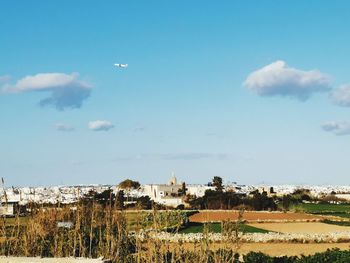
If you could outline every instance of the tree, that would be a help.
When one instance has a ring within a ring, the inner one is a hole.
[[[116,197],[112,190],[111,189],[107,189],[102,192],[99,193],[94,190],[91,190],[81,198],[81,202],[84,204],[90,204],[90,205],[94,202],[96,202],[104,206],[109,205],[113,205],[115,201]]]
[[[137,199],[137,205],[142,209],[151,209],[152,207],[152,201],[149,196],[142,196]]]
[[[276,210],[277,208],[277,206],[273,199],[273,198],[267,196],[267,192],[265,191],[261,193],[257,192],[254,193],[253,197],[250,198],[246,200],[246,204],[250,205],[254,210]]]
[[[289,195],[284,195],[282,198],[282,206],[284,211],[290,210],[289,209],[289,208],[292,202],[291,196]]]
[[[124,203],[125,199],[123,190],[119,191],[118,190],[116,197],[116,202],[115,204],[116,208],[120,210],[124,209]]]
[[[183,181],[181,187],[178,191],[178,195],[181,196],[185,196],[186,195],[186,191],[188,190],[186,187],[185,181],[184,183]]]
[[[119,184],[119,188],[124,189],[129,189],[127,190],[134,189],[138,189],[140,187],[140,183],[139,182],[128,179],[125,180],[120,183]]]
[[[213,186],[215,186],[216,190],[217,191],[221,191],[223,190],[222,179],[222,178],[218,176],[214,176],[214,177],[212,181]]]

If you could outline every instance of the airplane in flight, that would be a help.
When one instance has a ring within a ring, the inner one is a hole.
[[[123,68],[127,68],[128,66],[128,64],[121,64],[117,63],[119,64],[114,64],[115,67]]]

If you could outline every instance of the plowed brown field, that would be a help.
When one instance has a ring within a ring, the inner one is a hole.
[[[270,221],[274,222],[287,221],[318,221],[326,218],[323,216],[301,213],[296,213],[270,212],[266,212],[246,211],[243,215],[243,219],[249,222],[266,221],[270,222]],[[237,220],[238,216],[238,211],[219,211],[215,210],[211,211],[210,210],[200,211],[200,212],[193,215],[189,218],[191,222],[219,222],[225,220]]]

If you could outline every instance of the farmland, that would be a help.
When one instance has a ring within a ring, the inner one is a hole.
[[[126,211],[123,213],[125,217],[128,231],[135,231],[139,229],[145,229],[154,227],[154,224],[157,224],[157,227],[161,229],[165,229],[169,227],[178,226],[182,225],[182,221],[186,216],[187,212],[173,211],[157,211],[155,220],[153,220],[154,213],[151,211],[144,210],[140,211],[133,210],[131,211]],[[30,216],[24,216],[20,217],[15,217],[3,218],[5,225],[9,227],[13,227],[18,225],[22,226],[26,226],[29,220],[30,220]]]
[[[326,212],[339,213],[343,213],[350,212],[350,205],[348,204],[320,204],[309,203],[305,203],[300,205],[300,206],[305,212],[310,213],[321,213]]]
[[[258,228],[260,228],[271,231],[283,233],[326,233],[340,231],[350,231],[350,227],[344,226],[333,225],[319,222],[300,222],[292,223],[294,222],[290,222],[286,223],[259,223],[251,224],[251,226]]]
[[[246,211],[242,213],[232,210],[207,210],[191,211],[169,210],[126,210],[120,211],[94,204],[91,211],[84,205],[78,206],[77,210],[67,207],[63,209],[49,209],[45,211],[38,210],[33,215],[26,217],[8,218],[4,221],[6,226],[7,238],[2,238],[4,253],[13,253],[20,256],[26,255],[33,256],[37,255],[70,256],[74,255],[86,257],[91,253],[95,257],[102,255],[110,256],[114,252],[108,250],[109,242],[115,250],[121,245],[125,251],[131,247],[135,250],[153,249],[151,253],[157,253],[160,247],[164,246],[164,253],[170,249],[177,254],[180,248],[197,253],[197,249],[209,249],[213,252],[217,249],[236,249],[241,254],[246,254],[252,251],[261,251],[272,256],[310,254],[324,251],[328,248],[336,248],[347,249],[350,243],[345,243],[349,235],[350,229],[346,221],[337,222],[334,216],[318,214],[306,213],[255,211]],[[309,211],[326,212],[331,214],[336,209],[337,213],[346,211],[347,206],[338,207],[334,206],[308,206]],[[72,229],[57,229],[55,222],[64,220],[70,220],[80,227]],[[42,238],[46,240],[55,239],[59,247],[48,245],[47,241],[42,243]],[[30,250],[26,243],[28,236],[34,242],[30,245],[37,250]],[[227,243],[224,238],[231,230],[231,241]],[[90,252],[90,240],[97,246]],[[231,226],[230,230],[224,226],[225,221]],[[341,234],[332,237],[332,232]],[[235,229],[238,229],[239,235],[234,234]],[[140,252],[139,256],[146,256]],[[19,251],[13,248],[19,247]],[[210,233],[207,237],[205,233]]]
[[[190,222],[188,226],[187,227],[180,230],[179,233],[185,233],[183,234],[194,233],[203,233],[205,225],[202,223]],[[244,233],[266,233],[270,231],[257,227],[250,225],[244,224],[239,226],[239,231],[240,231]],[[214,233],[221,233],[222,231],[222,224],[220,223],[212,223],[208,224],[208,231]]]
[[[281,212],[270,212],[262,211],[264,212],[250,211],[246,211],[243,215],[243,220],[248,222],[267,221],[319,221],[324,219],[324,216],[302,213],[295,213],[289,212],[285,213]],[[239,215],[239,211],[225,210],[227,211],[220,210],[222,211],[212,210],[205,210],[190,216],[190,222],[219,222],[225,220],[237,220]]]
[[[301,210],[305,211],[306,213],[323,215],[327,215],[336,216],[344,218],[350,218],[350,205],[348,204],[316,204],[310,203],[308,204],[302,204],[298,206],[298,209]]]

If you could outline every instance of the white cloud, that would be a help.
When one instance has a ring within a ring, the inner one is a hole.
[[[330,93],[330,98],[334,104],[345,107],[350,107],[350,85],[348,84],[349,85],[344,85],[337,89],[336,89]]]
[[[94,121],[90,121],[88,124],[88,128],[91,130],[96,131],[107,131],[113,128],[114,128],[114,126],[110,121],[102,120],[98,120]]]
[[[48,97],[43,99],[39,102],[39,105],[44,106],[48,105],[53,106],[59,110],[63,110],[69,108],[81,108],[83,101],[89,97],[91,92],[91,85],[78,79],[79,74],[75,73],[70,74],[58,73],[39,73],[39,74],[27,76],[17,81],[15,85],[11,85],[7,84],[4,89],[5,92],[10,93],[40,92],[47,92],[51,94]]]
[[[329,90],[330,86],[330,80],[328,76],[317,70],[304,71],[290,67],[283,61],[279,60],[251,73],[243,83],[244,86],[262,96],[283,96],[295,98],[305,102],[314,92],[324,92]]]
[[[74,127],[70,125],[61,123],[56,123],[54,126],[56,130],[61,131],[73,131],[74,129]]]
[[[331,132],[335,134],[336,135],[349,135],[350,133],[350,122],[342,121],[330,121],[332,122],[328,122],[321,125],[322,129],[328,132]]]

